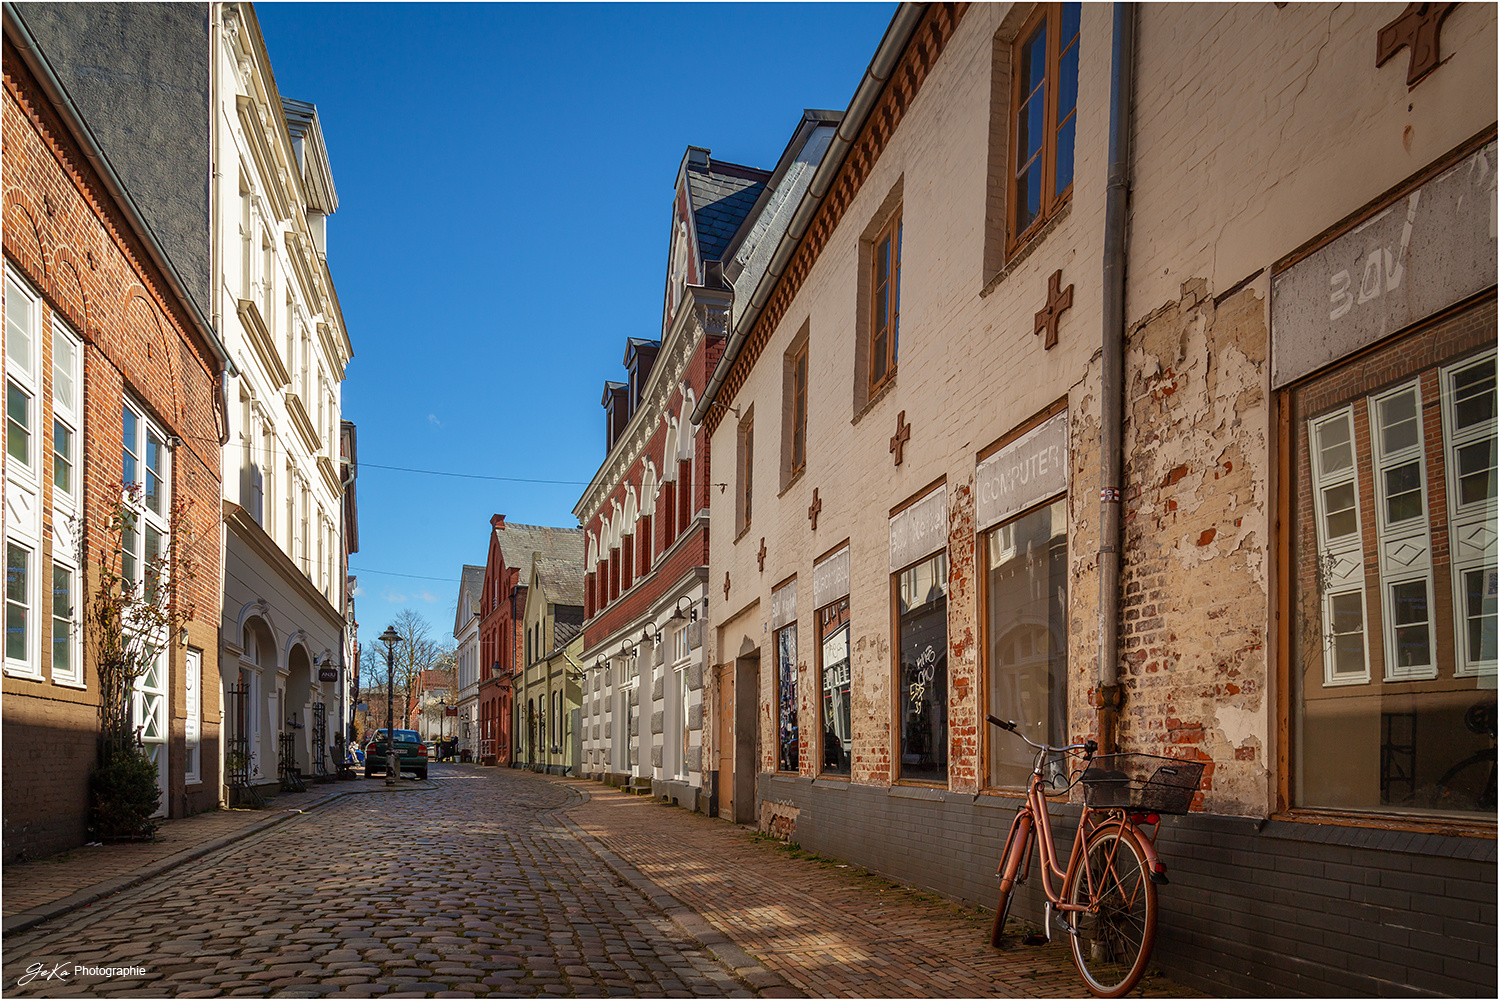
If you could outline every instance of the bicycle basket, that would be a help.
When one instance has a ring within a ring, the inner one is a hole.
[[[1095,756],[1081,775],[1085,802],[1093,809],[1126,809],[1163,814],[1187,814],[1200,783],[1205,763],[1137,753]]]

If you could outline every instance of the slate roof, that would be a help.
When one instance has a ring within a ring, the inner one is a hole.
[[[550,652],[554,654],[564,649],[582,630],[582,623],[567,622],[559,618],[554,621],[554,649]]]
[[[553,557],[576,562],[581,569],[585,553],[585,538],[583,530],[507,523],[504,527],[492,530],[499,545],[506,566],[520,570],[524,574],[529,574],[533,553],[540,553],[546,557]]]
[[[576,558],[537,554],[535,563],[536,573],[543,591],[554,605],[582,607],[584,599],[584,583],[583,552],[581,544]]]
[[[470,600],[472,613],[477,614],[479,609],[479,600],[482,592],[485,570],[485,566],[464,565],[461,576],[460,596],[467,592]]]
[[[693,210],[699,250],[704,261],[720,260],[725,249],[756,202],[771,174],[757,168],[711,160],[706,164],[688,163],[687,174],[690,201]]]

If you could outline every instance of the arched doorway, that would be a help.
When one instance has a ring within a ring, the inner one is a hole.
[[[285,703],[283,709],[285,718],[281,720],[278,728],[282,733],[290,732],[294,734],[293,747],[293,762],[304,776],[311,774],[311,728],[312,678],[311,658],[304,644],[297,643],[289,650]]]

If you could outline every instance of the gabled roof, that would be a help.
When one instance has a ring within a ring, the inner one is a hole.
[[[456,638],[468,619],[479,614],[486,567],[465,564],[462,569],[458,601],[456,609],[454,634]],[[466,600],[468,604],[467,610],[464,604]]]
[[[575,561],[581,569],[584,558],[585,539],[583,530],[578,528],[565,528],[506,523],[493,529],[493,536],[500,549],[506,566],[524,571],[530,567],[533,554],[540,552],[543,556]]]
[[[694,218],[699,253],[704,261],[720,260],[726,247],[760,196],[771,172],[748,166],[713,160],[706,152],[702,159],[690,156],[686,165],[689,198]]]

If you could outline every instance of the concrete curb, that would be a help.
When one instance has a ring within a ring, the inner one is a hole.
[[[173,869],[304,815],[314,810],[348,796],[391,791],[431,791],[437,787],[428,784],[395,789],[353,789],[337,791],[299,807],[282,811],[215,840],[190,847],[151,863],[138,870],[100,882],[61,899],[5,917],[0,922],[0,934],[5,937],[31,929],[45,922],[127,889],[137,886]]]
[[[574,836],[621,878],[662,911],[690,937],[697,941],[749,987],[764,997],[802,997],[803,992],[795,988],[777,973],[766,967],[694,910],[652,881],[563,814],[591,798],[589,793],[572,786],[561,786],[579,797],[577,801],[558,808],[553,814]]]

